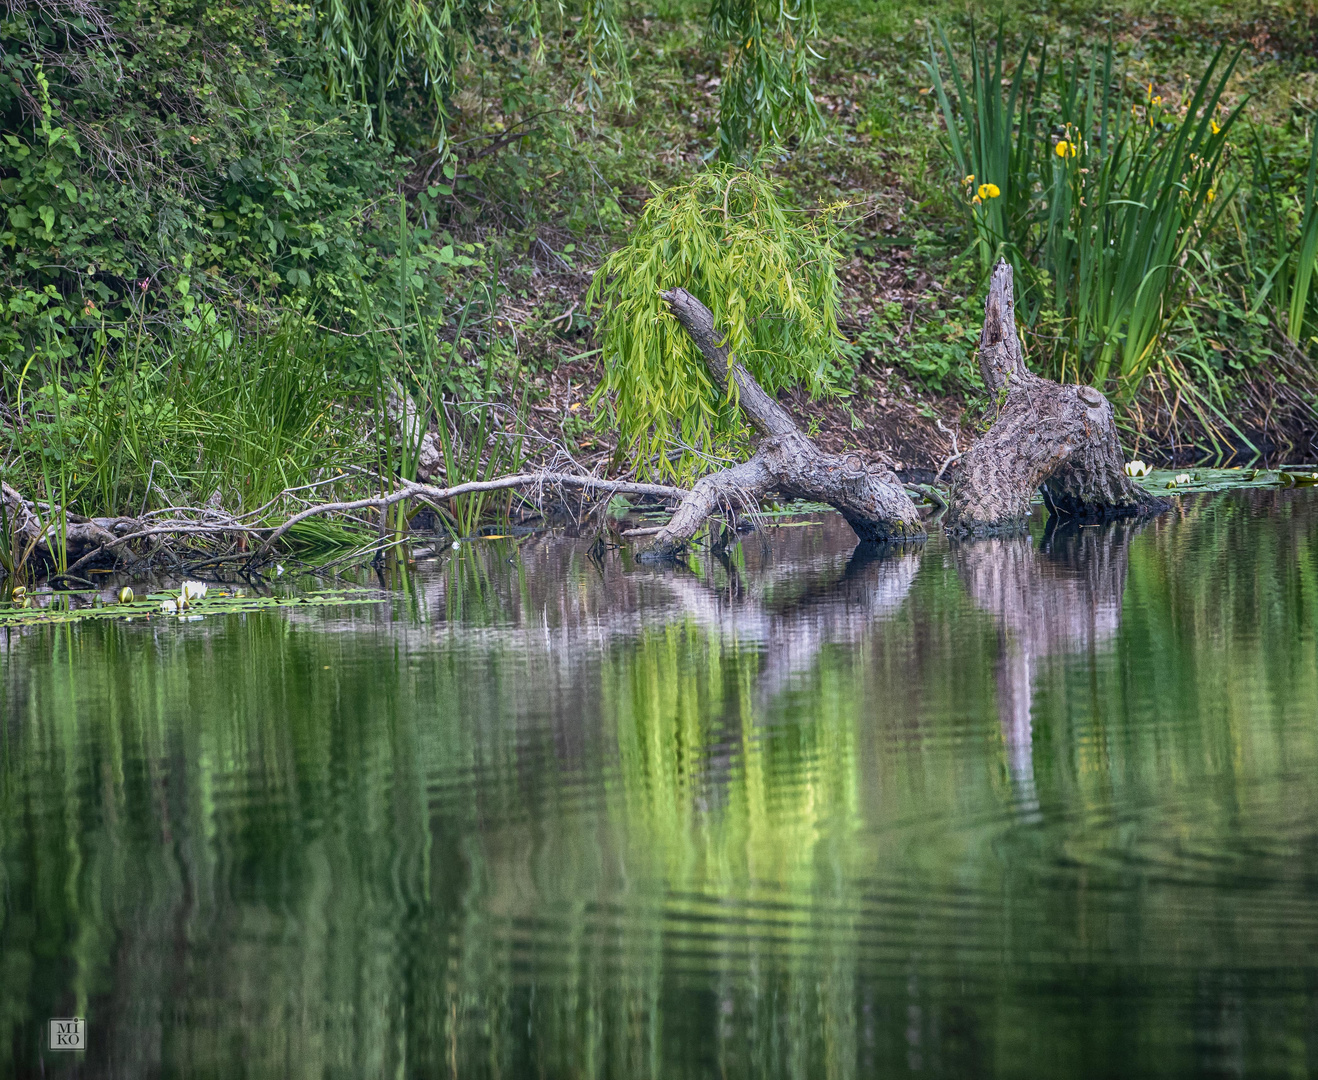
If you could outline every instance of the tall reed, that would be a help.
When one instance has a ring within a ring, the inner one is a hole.
[[[1226,138],[1240,108],[1219,119],[1220,101],[1240,54],[1226,60],[1220,49],[1187,99],[1166,102],[1150,86],[1135,94],[1124,75],[1116,73],[1112,43],[1050,66],[1047,48],[1026,43],[1010,79],[1006,78],[1002,34],[990,54],[972,38],[970,80],[963,80],[952,45],[940,26],[937,44],[931,36],[928,67],[947,127],[949,153],[966,186],[966,207],[981,265],[987,269],[1000,254],[1012,261],[1022,286],[1021,311],[1027,322],[1047,331],[1040,339],[1050,352],[1038,361],[1057,375],[1102,385],[1113,379],[1120,394],[1132,395],[1158,357],[1158,343],[1186,302],[1189,283],[1183,267],[1189,252],[1214,226],[1231,196],[1218,190]],[[952,93],[941,74],[944,61],[951,71]]]

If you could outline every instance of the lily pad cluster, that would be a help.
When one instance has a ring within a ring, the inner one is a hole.
[[[1136,461],[1128,464],[1127,471],[1143,488],[1160,495],[1191,493],[1216,492],[1244,488],[1268,488],[1318,485],[1318,471],[1312,467],[1294,467],[1278,469],[1238,468],[1196,468],[1177,470],[1155,469]]]
[[[63,591],[37,594],[25,593],[16,596],[9,606],[0,606],[0,628],[76,622],[94,619],[160,620],[200,618],[207,615],[224,615],[287,607],[359,605],[385,602],[388,597],[374,590],[362,589],[335,589],[292,595],[252,595],[242,590],[218,591],[190,582],[177,592],[150,593],[139,599],[130,588],[121,589],[119,603],[104,603],[99,593],[90,591]]]

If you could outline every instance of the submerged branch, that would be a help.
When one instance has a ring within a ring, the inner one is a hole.
[[[370,508],[383,509],[411,498],[441,501],[469,494],[525,487],[565,486],[623,494],[649,495],[665,498],[683,498],[687,490],[667,485],[607,480],[599,477],[547,472],[536,472],[511,475],[486,481],[474,481],[443,488],[401,480],[403,488],[387,495],[339,503],[317,504],[294,515],[275,529],[262,545],[254,557],[259,558],[268,555],[274,544],[293,526],[312,517],[342,511]]]

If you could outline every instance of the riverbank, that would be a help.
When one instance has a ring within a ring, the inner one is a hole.
[[[594,395],[602,374],[601,329],[584,296],[603,258],[632,232],[653,193],[696,176],[716,149],[723,57],[706,42],[697,12],[676,5],[623,11],[634,104],[587,92],[567,28],[545,29],[546,54],[517,62],[517,94],[473,59],[456,83],[446,124],[453,158],[439,163],[421,101],[399,100],[390,140],[361,139],[362,106],[326,100],[306,76],[316,59],[288,25],[216,19],[177,48],[132,18],[68,42],[68,64],[44,56],[41,82],[15,22],[4,29],[15,82],[5,85],[5,203],[9,254],[0,284],[0,476],[27,500],[86,519],[211,514],[268,531],[315,500],[359,501],[397,489],[398,475],[449,484],[477,482],[526,467],[626,479],[654,467],[617,443],[608,400]],[[1140,114],[1184,99],[1220,49],[1241,51],[1215,116],[1238,114],[1224,152],[1213,213],[1190,228],[1176,300],[1137,383],[1107,382],[1128,454],[1155,462],[1303,462],[1315,458],[1314,299],[1301,299],[1296,336],[1279,292],[1278,254],[1293,260],[1309,210],[1305,180],[1318,93],[1318,27],[1311,3],[1178,4],[1153,16],[1132,3],[1004,10],[1006,73],[1031,40],[1054,56],[1077,56],[1111,36],[1120,84]],[[820,130],[760,160],[777,191],[800,212],[833,207],[841,341],[818,401],[793,390],[789,403],[823,448],[888,458],[905,480],[925,481],[972,439],[986,403],[973,361],[983,298],[972,203],[948,148],[947,118],[935,99],[931,47],[943,30],[964,73],[974,34],[988,41],[962,4],[891,1],[866,10],[822,4],[812,79]],[[304,553],[354,550],[371,535],[408,526],[345,513],[288,538]],[[399,388],[412,397],[432,431],[428,464],[401,433],[389,401]],[[104,44],[134,50],[133,83],[106,67],[101,97],[76,98]],[[1027,358],[1045,368],[1067,326],[1045,308],[1024,330]],[[474,498],[444,510],[459,536],[508,510],[507,499]],[[140,142],[131,176],[104,132],[129,121]],[[231,71],[204,67],[216,49],[234,58]],[[175,112],[152,104],[172,87]],[[204,77],[217,79],[216,98],[203,98]]]

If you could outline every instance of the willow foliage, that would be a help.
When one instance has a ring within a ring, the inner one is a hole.
[[[823,123],[809,85],[810,67],[815,55],[807,40],[818,35],[818,17],[814,0],[710,0],[709,27],[711,38],[727,47],[723,63],[718,137],[720,160],[743,163],[754,150],[756,141],[765,146],[779,143],[793,135],[807,138],[817,133]]]
[[[506,3],[486,3],[481,0],[315,0],[311,10],[315,36],[325,56],[328,89],[333,97],[365,104],[368,127],[388,136],[390,127],[388,102],[411,84],[431,99],[439,147],[444,148],[447,99],[454,89],[454,73],[460,63],[475,53],[481,31],[500,39],[515,55],[519,46],[538,49],[541,44],[541,0],[510,0]],[[582,0],[575,39],[583,54],[585,91],[593,105],[603,101],[603,84],[609,83],[618,102],[629,107],[632,102],[627,46],[620,33],[616,0]],[[560,18],[569,13],[570,5],[559,3],[549,9]]]
[[[452,74],[469,31],[481,17],[480,7],[467,0],[321,0],[312,7],[314,31],[326,58],[328,88],[334,98],[354,100],[367,106],[364,115],[368,123],[386,136],[390,127],[386,101],[389,90],[407,82],[413,68],[418,69],[422,80],[433,101],[441,127],[445,100],[451,89]]]
[[[709,306],[735,355],[769,392],[804,383],[814,394],[828,390],[838,344],[835,227],[830,213],[806,215],[783,206],[768,179],[758,172],[721,164],[651,199],[627,245],[610,255],[592,283],[587,303],[600,306],[605,374],[596,397],[612,396],[621,448],[635,455],[642,472],[690,480],[707,455],[727,455],[743,449],[746,432],[736,408],[735,385],[723,393],[712,379],[698,351],[663,302],[659,292],[681,285]]]

